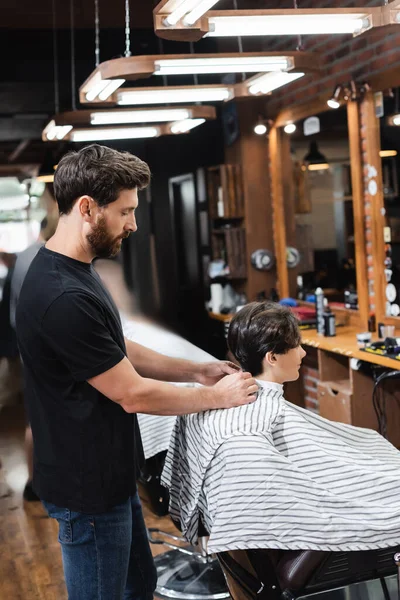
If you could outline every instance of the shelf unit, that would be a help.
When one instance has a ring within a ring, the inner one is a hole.
[[[209,210],[211,222],[211,243],[213,260],[221,259],[229,266],[229,274],[219,279],[228,281],[245,280],[247,276],[247,258],[244,205],[242,173],[240,165],[224,164],[209,168],[207,173],[208,187]]]

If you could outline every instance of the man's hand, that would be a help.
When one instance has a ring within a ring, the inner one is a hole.
[[[228,375],[234,374],[239,372],[240,368],[233,363],[228,361],[219,361],[221,362],[200,363],[195,377],[196,382],[206,386],[212,386],[214,385],[223,378]]]
[[[237,373],[223,377],[213,388],[214,391],[218,392],[217,408],[231,408],[251,403],[251,402],[255,401],[258,388],[254,378],[248,372],[237,372]]]

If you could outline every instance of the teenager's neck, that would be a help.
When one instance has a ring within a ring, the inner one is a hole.
[[[259,380],[282,385],[286,382],[282,381],[279,377],[274,376],[274,374],[268,371],[264,371],[264,372],[255,378]]]
[[[91,263],[95,256],[91,250],[89,244],[76,224],[73,223],[73,220],[64,216],[60,218],[55,235],[46,243],[45,247],[48,249],[79,261],[87,263]]]

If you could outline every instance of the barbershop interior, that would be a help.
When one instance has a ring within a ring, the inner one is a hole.
[[[0,600],[148,600],[153,594],[132,593],[96,592],[95,586],[72,584],[67,555],[78,542],[76,503],[62,505],[66,521],[51,515],[43,502],[62,503],[41,495],[44,476],[35,446],[46,436],[58,447],[39,392],[34,394],[26,374],[30,368],[19,342],[25,343],[19,301],[24,279],[37,262],[37,253],[51,252],[63,222],[79,217],[59,211],[57,177],[70,152],[80,153],[93,144],[136,156],[150,168],[149,184],[139,189],[134,228],[113,257],[94,253],[88,262],[116,308],[124,339],[167,357],[217,369],[219,360],[228,378],[250,373],[258,386],[251,403],[203,410],[136,412],[135,459],[140,455],[136,481],[148,541],[158,576],[153,597],[165,600],[399,600],[400,586],[400,0],[21,0],[0,2],[0,460]],[[63,351],[49,341],[52,354],[37,379],[44,390],[54,378],[53,364],[63,362]],[[201,383],[194,377],[171,379],[168,392],[200,394]],[[52,404],[52,417],[60,424],[69,410],[67,394]],[[87,403],[88,427],[97,428],[97,408]],[[58,466],[49,444],[46,460],[49,470]],[[70,384],[84,390],[93,387],[88,377]],[[111,403],[114,399],[98,393],[94,402]],[[35,409],[50,429],[39,429]],[[72,536],[65,543],[65,522]],[[37,337],[38,352],[45,342]]]

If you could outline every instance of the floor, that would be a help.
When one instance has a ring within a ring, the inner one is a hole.
[[[0,600],[68,600],[64,583],[60,551],[57,539],[57,523],[47,516],[40,502],[27,503],[22,500],[22,493],[27,477],[23,447],[24,429],[24,415],[21,407],[8,407],[0,411],[0,460],[2,464],[0,471]],[[147,527],[158,527],[171,533],[177,533],[168,517],[160,518],[152,516],[143,498],[143,506]],[[151,547],[155,555],[165,550],[159,546]]]

